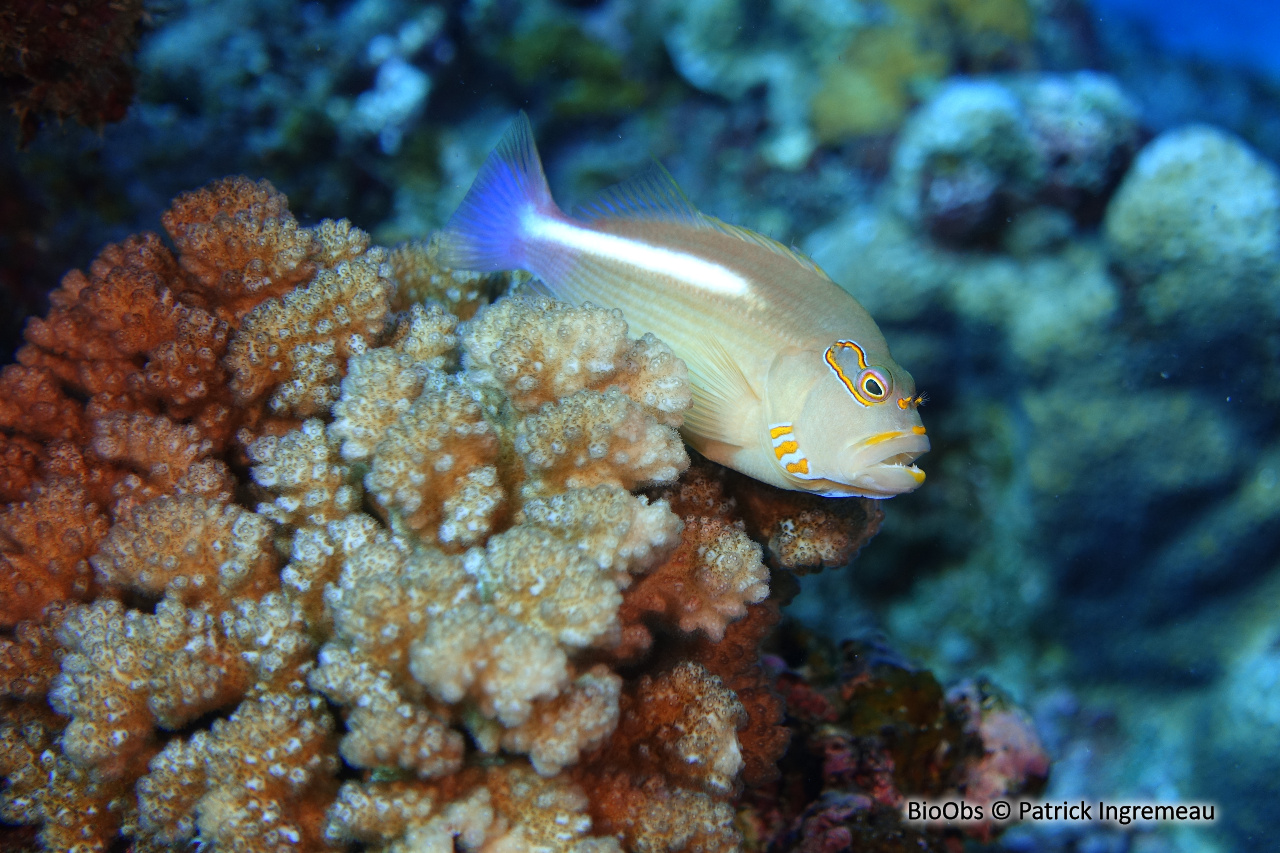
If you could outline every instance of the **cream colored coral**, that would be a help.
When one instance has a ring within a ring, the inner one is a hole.
[[[631,344],[624,356],[623,362],[612,381],[618,388],[645,408],[659,423],[674,427],[681,426],[685,412],[692,403],[692,392],[685,363],[663,342],[649,332]]]
[[[71,718],[61,740],[64,752],[79,765],[92,768],[105,779],[137,774],[136,762],[146,754],[157,725],[174,728],[236,700],[251,683],[251,673],[237,651],[220,636],[215,618],[203,609],[188,609],[172,599],[164,599],[152,615],[125,609],[117,601],[105,600],[72,608],[58,630],[58,639],[67,650],[61,674],[55,678],[49,702],[58,712]]]
[[[341,385],[341,396],[333,408],[334,421],[329,426],[330,434],[342,444],[343,457],[349,461],[365,461],[371,457],[376,446],[390,427],[407,412],[430,377],[437,390],[444,379],[438,372],[450,366],[455,357],[457,339],[454,331],[458,320],[435,305],[415,305],[404,315],[390,344],[353,357],[348,361],[348,372]]]
[[[449,705],[470,697],[484,715],[511,727],[527,720],[535,701],[556,696],[571,680],[566,647],[581,647],[604,638],[614,629],[621,598],[612,579],[554,534],[524,525],[490,538],[485,549],[474,548],[462,557],[450,557],[428,548],[413,551],[404,543],[388,537],[377,538],[349,556],[338,584],[330,587],[325,598],[334,618],[335,636],[312,683],[343,705],[353,702],[356,694],[342,686],[345,678],[330,673],[331,668],[359,666],[361,661],[374,661],[388,673],[390,687],[413,702],[423,702],[424,690]],[[356,655],[354,662],[338,653],[344,647]]]
[[[151,762],[148,774],[138,781],[138,830],[141,840],[164,849],[169,845],[189,845],[199,831],[200,843],[216,843],[219,849],[243,851],[301,851],[321,849],[320,818],[337,785],[333,778],[339,764],[332,750],[332,721],[319,697],[269,691],[243,702],[229,718],[216,720],[210,729],[199,731],[187,739],[173,738]]]
[[[265,436],[254,441],[248,449],[250,458],[257,464],[250,470],[254,481],[274,495],[274,501],[259,504],[258,512],[280,524],[321,526],[328,522],[345,517],[355,509],[361,497],[358,487],[353,484],[350,470],[341,460],[336,443],[327,437],[322,420],[310,418],[299,429],[282,436]]]
[[[549,493],[571,488],[585,488],[605,484],[629,489],[673,481],[690,463],[682,441],[674,428],[658,424],[640,405],[614,387],[604,392],[584,390],[521,420],[514,444],[535,482],[529,487],[535,492]]]
[[[137,781],[138,831],[141,839],[153,845],[173,845],[192,842],[196,832],[196,805],[206,791],[207,783],[206,755],[209,733],[201,730],[188,739],[174,738],[149,762],[147,774]]]
[[[458,319],[436,302],[424,304],[414,303],[401,318],[394,335],[388,346],[433,370],[448,370],[454,367],[457,359],[458,338],[456,334]]]
[[[601,663],[577,677],[569,688],[553,699],[538,704],[527,721],[508,730],[502,735],[501,746],[508,751],[527,754],[536,771],[544,777],[554,776],[566,767],[577,762],[581,753],[594,749],[613,733],[619,718],[618,704],[622,686],[622,679]]]
[[[353,357],[348,363],[348,372],[341,385],[341,395],[333,408],[334,419],[328,426],[330,436],[341,445],[342,458],[348,462],[362,462],[369,459],[389,428],[404,415],[421,392],[432,372],[428,364],[390,347],[381,347]],[[443,376],[435,375],[437,383],[443,381]]]
[[[333,617],[334,643],[344,644],[361,656],[374,661],[389,672],[396,684],[406,684],[410,645],[420,636],[430,622],[467,603],[478,603],[479,595],[463,571],[461,558],[444,554],[433,548],[412,549],[405,541],[379,531],[365,544],[348,552],[339,581],[325,588],[325,600]]]
[[[197,824],[201,841],[227,851],[282,853],[318,848],[321,843],[321,814],[335,792],[338,761],[333,752],[333,722],[320,697],[268,693],[242,703],[228,719],[215,721],[202,745],[207,769],[207,791],[196,804]]]
[[[410,672],[441,701],[452,704],[471,698],[484,716],[498,719],[505,726],[518,725],[530,716],[535,701],[556,696],[570,680],[567,654],[551,637],[491,608],[469,603],[451,609],[429,623],[425,632],[411,647]]]
[[[519,412],[535,412],[545,404],[568,398],[583,390],[603,391],[614,385],[630,396],[660,423],[678,427],[691,400],[686,366],[660,341],[649,333],[636,342],[627,337],[627,326],[620,312],[587,305],[577,308],[548,298],[525,293],[494,304],[466,326],[463,333],[464,365],[476,381],[503,389]]]
[[[615,838],[593,836],[587,798],[579,787],[563,779],[542,779],[525,766],[509,764],[472,775],[465,787],[448,793],[433,785],[410,786],[397,783],[345,784],[328,816],[326,836],[331,842],[362,841],[388,853],[452,853],[456,850],[482,853],[623,853]]]
[[[332,617],[326,618],[324,598],[326,584],[336,581],[347,558],[385,533],[382,527],[370,517],[361,513],[353,513],[338,520],[329,522],[322,527],[304,526],[296,530],[290,543],[290,562],[281,570],[280,585],[301,608],[305,619],[315,630],[327,632],[331,629]]]
[[[568,542],[584,556],[603,570],[612,571],[620,588],[630,584],[629,572],[640,572],[647,569],[677,543],[683,524],[664,499],[650,503],[646,497],[633,495],[618,487],[603,485],[588,489],[573,489],[548,497],[526,501],[517,520],[554,533]]]
[[[253,672],[253,691],[279,691],[298,693],[305,689],[305,675],[314,665],[315,645],[309,636],[302,606],[298,601],[280,592],[270,592],[258,599],[237,599],[230,608],[218,614],[218,622],[223,634],[238,652],[241,660]]]
[[[518,410],[531,413],[547,403],[564,398],[584,389],[597,387],[615,374],[628,347],[627,326],[619,311],[586,306],[578,308],[545,297],[526,294],[500,301],[484,310],[463,329],[464,366],[477,381],[503,389]]]
[[[344,782],[326,815],[325,840],[332,845],[354,842],[373,844],[392,840],[404,835],[411,827],[425,825],[435,814],[442,800],[437,786],[406,780],[371,782]],[[484,828],[493,820],[490,809],[478,823],[478,830],[473,833],[459,832],[469,844],[476,845],[483,837]]]
[[[638,808],[631,814],[628,851],[715,851],[719,853],[739,853],[741,838],[735,827],[735,812],[730,804],[701,792],[680,788],[669,790],[658,788],[649,790],[633,804]]]
[[[338,397],[347,359],[370,348],[388,323],[391,286],[383,263],[385,256],[381,249],[371,249],[362,256],[319,271],[308,285],[291,290],[280,299],[268,299],[248,314],[230,342],[227,363],[232,371],[231,391],[239,403],[246,404],[271,393],[270,406],[275,413],[307,416],[327,412]]]
[[[167,592],[184,601],[223,605],[234,597],[257,596],[278,585],[277,560],[270,545],[270,526],[264,518],[237,506],[213,501],[199,496],[159,497],[140,506],[128,521],[113,526],[91,561],[103,583],[131,588],[154,596]]]
[[[688,632],[701,629],[716,642],[722,638],[727,624],[745,615],[746,605],[762,601],[769,595],[768,572],[762,561],[762,550],[759,544],[750,539],[739,525],[728,526],[693,518],[689,523],[691,537],[699,540],[695,578],[702,607],[697,611],[681,613],[677,621],[681,629]]]
[[[708,793],[723,796],[731,792],[743,762],[736,732],[747,720],[745,711],[734,693],[697,663],[684,662],[655,679],[644,678],[639,689],[638,705],[659,704],[672,710],[672,715],[654,735],[665,761],[667,772],[674,778],[690,782]]]
[[[76,764],[60,752],[56,741],[57,728],[42,717],[25,720],[15,713],[0,723],[0,771],[6,778],[6,785],[0,795],[0,818],[11,824],[42,825],[38,837],[43,849],[63,851],[106,850],[115,842],[120,814],[128,809],[132,798],[132,778],[110,779]]]
[[[494,810],[500,819],[491,829],[483,849],[485,853],[526,853],[531,850],[549,853],[623,853],[614,838],[591,836],[592,822],[588,812],[589,800],[580,787],[560,778],[542,779],[526,767],[514,764],[489,770],[484,783],[492,795]]]
[[[355,841],[387,843],[371,849],[397,853],[455,853],[455,841],[465,851],[480,851],[495,820],[492,798],[487,788],[477,787],[449,801],[433,786],[411,786],[395,783],[345,783],[327,815],[324,837],[331,843]]]
[[[498,439],[484,415],[477,393],[451,377],[424,389],[423,393],[390,428],[377,446],[364,484],[396,532],[411,532],[455,551],[483,539],[507,504],[505,493],[497,479]]]
[[[550,636],[558,643],[577,648],[589,646],[614,629],[621,597],[612,578],[559,538],[538,528],[522,525],[491,537],[486,544],[482,558],[477,548],[464,557],[464,569],[479,588],[484,601],[498,610]]]
[[[349,550],[341,577],[326,590],[326,600],[333,617],[335,637],[321,652],[320,665],[310,677],[311,686],[350,711],[347,720],[348,733],[341,742],[342,755],[352,764],[363,767],[396,766],[426,777],[452,772],[460,765],[462,750],[460,735],[447,729],[447,716],[420,681],[410,676],[411,652],[424,630],[456,609],[479,601],[462,570],[461,560],[427,548],[412,552],[405,544],[382,533]]]
[[[319,668],[310,677],[311,686],[342,706],[351,708],[346,720],[347,731],[339,745],[340,754],[351,766],[363,768],[396,768],[411,771],[422,778],[433,778],[455,772],[461,767],[464,747],[461,734],[450,729],[446,720],[420,702],[411,702],[392,682],[392,675],[369,659],[356,656],[340,646],[328,646],[321,652]]]
[[[497,293],[506,288],[513,274],[491,274],[443,268],[437,261],[439,246],[439,236],[434,234],[429,241],[413,241],[394,248],[389,257],[393,278],[397,284],[396,300],[398,305],[418,303],[430,300],[440,302],[452,313],[463,319],[468,319]]]

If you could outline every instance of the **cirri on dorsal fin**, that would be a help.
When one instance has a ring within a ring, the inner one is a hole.
[[[590,202],[574,209],[573,214],[578,218],[589,222],[605,219],[626,219],[677,223],[696,228],[714,230],[770,250],[825,278],[830,278],[815,262],[800,252],[755,231],[726,223],[699,211],[664,167],[655,160],[639,173],[602,191]]]

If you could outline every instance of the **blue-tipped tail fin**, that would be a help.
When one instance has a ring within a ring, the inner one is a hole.
[[[521,236],[521,218],[527,210],[554,211],[555,207],[535,145],[531,124],[526,114],[522,111],[487,158],[466,195],[441,234],[439,261],[449,268],[489,272],[526,268]]]

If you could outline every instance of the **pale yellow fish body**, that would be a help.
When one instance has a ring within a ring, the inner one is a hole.
[[[919,400],[912,377],[892,359],[882,333],[862,306],[807,259],[761,235],[700,215],[660,168],[605,193],[584,218],[568,217],[553,204],[537,161],[527,120],[522,117],[499,145],[446,230],[446,260],[456,267],[485,269],[524,268],[538,276],[551,296],[576,304],[586,302],[621,310],[634,334],[653,332],[687,363],[695,398],[681,431],[689,443],[707,457],[775,486],[833,496],[888,497],[915,489],[925,478],[913,461],[930,447],[917,410]]]

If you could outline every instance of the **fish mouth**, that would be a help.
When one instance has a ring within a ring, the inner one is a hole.
[[[930,449],[930,443],[921,426],[912,429],[873,436],[850,448],[853,455],[853,471],[846,481],[856,494],[873,498],[886,498],[912,491],[925,481],[925,473],[915,465],[915,460]]]

